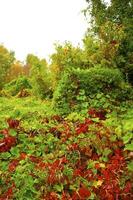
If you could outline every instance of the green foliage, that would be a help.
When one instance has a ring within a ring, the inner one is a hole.
[[[18,94],[20,92],[25,89],[31,89],[31,85],[29,81],[26,77],[22,76],[18,78],[5,85],[3,93],[5,91],[6,93],[12,96],[14,96]]]
[[[23,126],[26,128],[24,129],[29,129],[33,130],[37,128],[41,128],[38,121],[40,118],[40,116],[44,117],[52,115],[55,112],[49,108],[51,108],[50,102],[48,101],[44,101],[38,100],[32,97],[32,96],[30,97],[26,97],[25,99],[21,98],[11,97],[13,98],[0,98],[0,121],[1,127],[5,128],[7,127],[5,121],[5,119],[12,118],[23,119]],[[11,134],[13,134],[12,131]]]
[[[91,117],[89,113],[84,114],[78,113],[71,113],[65,118],[59,115],[55,112],[50,115],[50,103],[37,100],[30,97],[23,99],[14,98],[10,99],[0,98],[0,161],[0,199],[27,199],[31,200],[36,199],[54,199],[58,200],[63,198],[70,199],[102,199],[110,197],[116,198],[116,193],[123,198],[124,197],[131,199],[132,191],[130,178],[133,170],[132,155],[132,117],[133,115],[130,103],[118,106],[103,119],[98,119]],[[102,94],[97,94],[97,98],[102,99]],[[20,121],[16,127],[16,121],[14,117]],[[121,135],[118,130],[121,125]],[[93,110],[93,113],[96,114],[98,110]],[[19,115],[14,115],[16,110]],[[6,120],[10,118],[10,123]],[[2,119],[5,124],[3,127]],[[12,140],[16,142],[12,144]]]
[[[15,58],[14,59],[14,54],[13,52],[9,52],[4,46],[0,45],[0,90],[2,89],[6,81],[5,82],[6,78],[6,74],[7,76],[8,71],[10,68]]]
[[[87,32],[83,40],[84,48],[84,52],[86,60],[87,59],[91,66],[96,66],[94,65],[100,64],[101,66],[112,67],[110,68],[118,67],[118,63],[119,61],[121,62],[122,61],[122,57],[117,55],[119,54],[119,49],[121,45],[121,44],[126,36],[125,32],[124,31],[124,27],[122,26],[117,25],[110,21],[106,21],[105,23],[100,26],[98,36],[100,37],[95,37],[95,35],[91,32]],[[122,69],[121,67],[122,73],[124,69]]]
[[[51,61],[50,68],[52,77],[53,87],[54,90],[58,83],[58,82],[61,78],[62,75],[66,69],[70,69],[71,67],[76,68],[80,67],[81,68],[85,68],[85,57],[83,51],[79,46],[75,47],[69,42],[65,42],[64,44],[55,44],[55,53],[51,55]]]
[[[84,61],[87,68],[89,67],[93,67],[98,64],[100,63],[104,64],[102,62],[103,58],[102,55],[99,50],[100,50],[100,44],[98,39],[94,38],[94,36],[90,34],[86,33],[83,39],[83,48],[85,60]]]
[[[31,54],[30,53],[27,57],[27,65],[29,65],[31,69],[30,73],[31,83],[33,91],[33,94],[38,97],[42,99],[46,98],[47,97],[51,97],[52,95],[51,87],[50,78],[47,67],[47,63],[45,59],[40,60],[38,57]]]
[[[88,4],[88,6],[85,12],[87,14],[88,11],[89,15],[89,19],[91,13],[91,23],[92,27],[91,28],[92,32],[98,36],[100,42],[103,42],[101,43],[101,47],[100,49],[105,51],[104,53],[107,63],[107,60],[115,65],[119,68],[120,68],[124,75],[126,80],[133,84],[132,80],[133,72],[133,42],[132,44],[133,38],[133,1],[131,0],[122,1],[120,0],[116,0],[108,2],[108,3],[101,0],[86,0]]]
[[[67,72],[65,72],[60,81],[57,88],[54,93],[53,102],[53,107],[58,109],[62,109],[62,111],[68,113],[72,110],[80,110],[84,108],[86,110],[88,107],[90,101],[92,103],[91,99],[95,100],[97,98],[99,103],[99,105],[101,101],[103,107],[106,102],[106,98],[105,101],[103,96],[107,94],[112,96],[112,98],[117,99],[121,99],[120,98],[117,94],[121,93],[123,89],[123,84],[124,84],[122,75],[118,69],[112,69],[100,67],[95,67],[85,70],[77,69],[73,69]],[[127,99],[128,95],[129,94],[124,93],[120,95],[122,99],[126,97]],[[99,97],[94,96],[97,95],[99,94]]]

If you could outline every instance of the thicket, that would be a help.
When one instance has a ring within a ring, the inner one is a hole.
[[[105,98],[111,102],[109,99],[121,102],[121,101],[128,100],[132,99],[133,92],[132,91],[132,87],[125,83],[124,80],[122,73],[117,69],[113,69],[97,66],[99,67],[92,67],[89,69],[83,70],[85,69],[75,69],[73,68],[64,73],[61,79],[58,84],[53,96],[53,107],[60,110],[60,111],[64,113],[68,113],[72,111],[80,111],[84,109],[82,108],[88,108],[91,103],[92,105],[92,99],[94,99],[96,104],[96,102],[98,96],[98,101],[103,101],[102,105],[99,103],[99,107],[103,107],[104,109],[106,103]],[[98,106],[97,104],[93,107]]]
[[[13,96],[20,92],[23,87],[26,88],[26,82],[19,77],[25,76],[27,80],[27,88],[30,81],[31,89],[31,94],[39,98],[44,99],[53,98],[53,106],[56,108],[61,108],[68,110],[74,107],[85,99],[86,102],[90,101],[89,96],[101,93],[107,95],[111,95],[111,98],[118,100],[123,100],[130,99],[132,95],[132,86],[133,64],[132,25],[132,14],[133,16],[132,1],[127,0],[127,3],[116,0],[108,4],[104,3],[100,0],[87,0],[88,6],[84,11],[85,15],[89,18],[87,14],[88,12],[91,17],[90,24],[90,28],[87,30],[83,39],[83,47],[77,46],[73,46],[70,42],[66,42],[63,44],[55,43],[55,52],[50,57],[50,61],[49,65],[45,59],[41,59],[36,56],[31,54],[27,55],[26,62],[25,64],[21,63],[14,58],[14,54],[10,52],[4,47],[0,45],[0,61],[1,83],[0,90],[4,89],[8,93]],[[5,94],[6,93],[1,92],[1,96]]]
[[[31,54],[27,56],[25,64],[20,62],[16,60],[13,52],[8,50],[2,45],[0,47],[0,90],[7,88],[11,85],[12,87],[12,82],[17,85],[11,88],[11,95],[16,94],[16,89],[18,93],[18,83],[16,79],[24,75],[30,83],[32,88],[32,93],[39,98],[44,99],[50,96],[52,99],[52,95],[54,92],[54,102],[55,100],[55,95],[58,91],[61,86],[63,77],[68,76],[68,73],[72,74],[71,69],[74,69],[78,71],[78,69],[84,70],[88,70],[92,67],[96,69],[98,66],[98,70],[105,68],[105,72],[99,80],[98,85],[95,81],[95,78],[92,77],[90,80],[100,87],[101,80],[106,79],[107,77],[111,80],[108,73],[106,73],[106,67],[113,71],[116,72],[116,76],[112,75],[119,81],[119,77],[116,69],[118,68],[123,75],[124,80],[122,85],[121,83],[122,90],[117,88],[118,95],[120,99],[127,95],[128,91],[131,90],[133,70],[133,30],[132,26],[133,12],[133,2],[130,0],[125,1],[117,0],[112,1],[108,4],[101,0],[86,0],[88,7],[84,11],[87,19],[90,19],[91,15],[91,20],[89,20],[90,26],[85,35],[83,39],[83,47],[77,46],[73,46],[70,42],[66,42],[63,44],[55,44],[55,52],[50,57],[50,64],[47,63],[45,59],[41,59],[36,56]],[[88,79],[84,76],[84,73],[78,77],[82,83],[82,79]],[[89,13],[89,18],[87,14],[87,13]],[[97,72],[101,73],[100,71]],[[67,88],[67,82],[66,85]]]
[[[39,98],[43,99],[51,96],[51,89],[50,76],[48,70],[47,63],[45,59],[39,59],[37,56],[30,54],[27,57],[27,65],[30,66],[30,72],[29,77],[31,82],[33,94]]]
[[[6,96],[6,93],[8,97],[8,95],[11,96],[15,96],[20,92],[23,90],[27,89],[31,89],[32,88],[30,83],[28,79],[26,77],[22,76],[18,78],[14,80],[13,80],[4,86],[4,88],[1,93],[5,94]]]
[[[131,0],[123,0],[125,1],[118,0],[108,1],[108,2],[100,0],[86,0],[87,4],[88,2],[88,6],[84,11],[84,12],[89,20],[91,15],[91,20],[89,21],[91,24],[91,28],[90,28],[94,35],[96,35],[101,43],[102,44],[100,49],[104,49],[105,51],[105,56],[104,56],[107,61],[111,61],[113,59],[114,64],[122,71],[126,79],[132,84],[133,84],[133,78],[132,80],[133,74],[133,27],[133,1]],[[111,56],[113,58],[110,60]]]

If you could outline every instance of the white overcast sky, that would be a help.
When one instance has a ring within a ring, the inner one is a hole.
[[[44,58],[42,57],[48,58],[48,55],[54,51],[53,43],[57,41],[62,42],[66,41],[64,40],[70,41],[75,45],[82,42],[81,41],[87,28],[87,23],[81,11],[82,9],[86,8],[86,4],[85,0],[0,0],[0,44],[2,44],[10,50],[15,51],[16,58],[22,61],[24,61],[28,53],[32,53],[38,56]]]

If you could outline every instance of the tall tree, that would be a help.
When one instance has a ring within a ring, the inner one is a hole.
[[[88,4],[89,5],[87,9],[91,15],[91,19],[93,30],[94,33],[97,34],[100,39],[101,40],[105,43],[116,45],[117,43],[117,49],[115,57],[115,61],[118,68],[119,67],[124,74],[128,81],[133,84],[132,75],[133,77],[133,0],[123,0],[125,1],[117,0],[111,0],[108,5],[107,1],[99,0],[86,0]],[[120,40],[117,40],[117,37],[118,33],[121,38]],[[110,35],[114,32],[115,33],[113,37]],[[121,37],[120,35],[121,32]]]
[[[64,44],[55,44],[55,53],[52,54],[50,58],[51,58],[50,71],[51,69],[53,84],[53,88],[55,88],[57,84],[58,80],[60,80],[61,77],[63,72],[66,70],[72,68],[70,67],[77,68],[84,68],[85,66],[84,55],[82,50],[79,46],[75,47],[69,42],[65,42]]]
[[[19,61],[15,61],[11,66],[9,70],[8,71],[6,78],[6,81],[9,82],[13,80],[14,79],[18,78],[19,76],[24,74],[23,70],[24,72],[24,67],[22,63]]]
[[[30,69],[30,77],[33,89],[34,94],[39,97],[44,98],[46,97],[49,92],[50,88],[50,81],[47,65],[47,63],[45,59],[40,59],[36,56],[32,54],[29,54],[27,57],[26,61],[26,65],[28,65]]]
[[[0,45],[0,90],[2,89],[5,82],[6,82],[6,78],[8,71],[10,68],[15,59],[14,57],[14,53],[13,52],[9,52],[3,45]]]

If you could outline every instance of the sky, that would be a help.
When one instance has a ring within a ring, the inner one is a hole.
[[[54,43],[57,42],[63,43],[65,41],[71,41],[73,45],[77,45],[82,42],[82,39],[88,26],[84,16],[81,12],[81,10],[86,8],[87,4],[86,4],[85,0],[0,0],[0,44],[3,44],[7,48],[14,51],[17,59],[21,61],[24,61],[28,53],[32,53],[40,57],[40,58],[44,58],[48,59],[50,54],[54,53]]]

